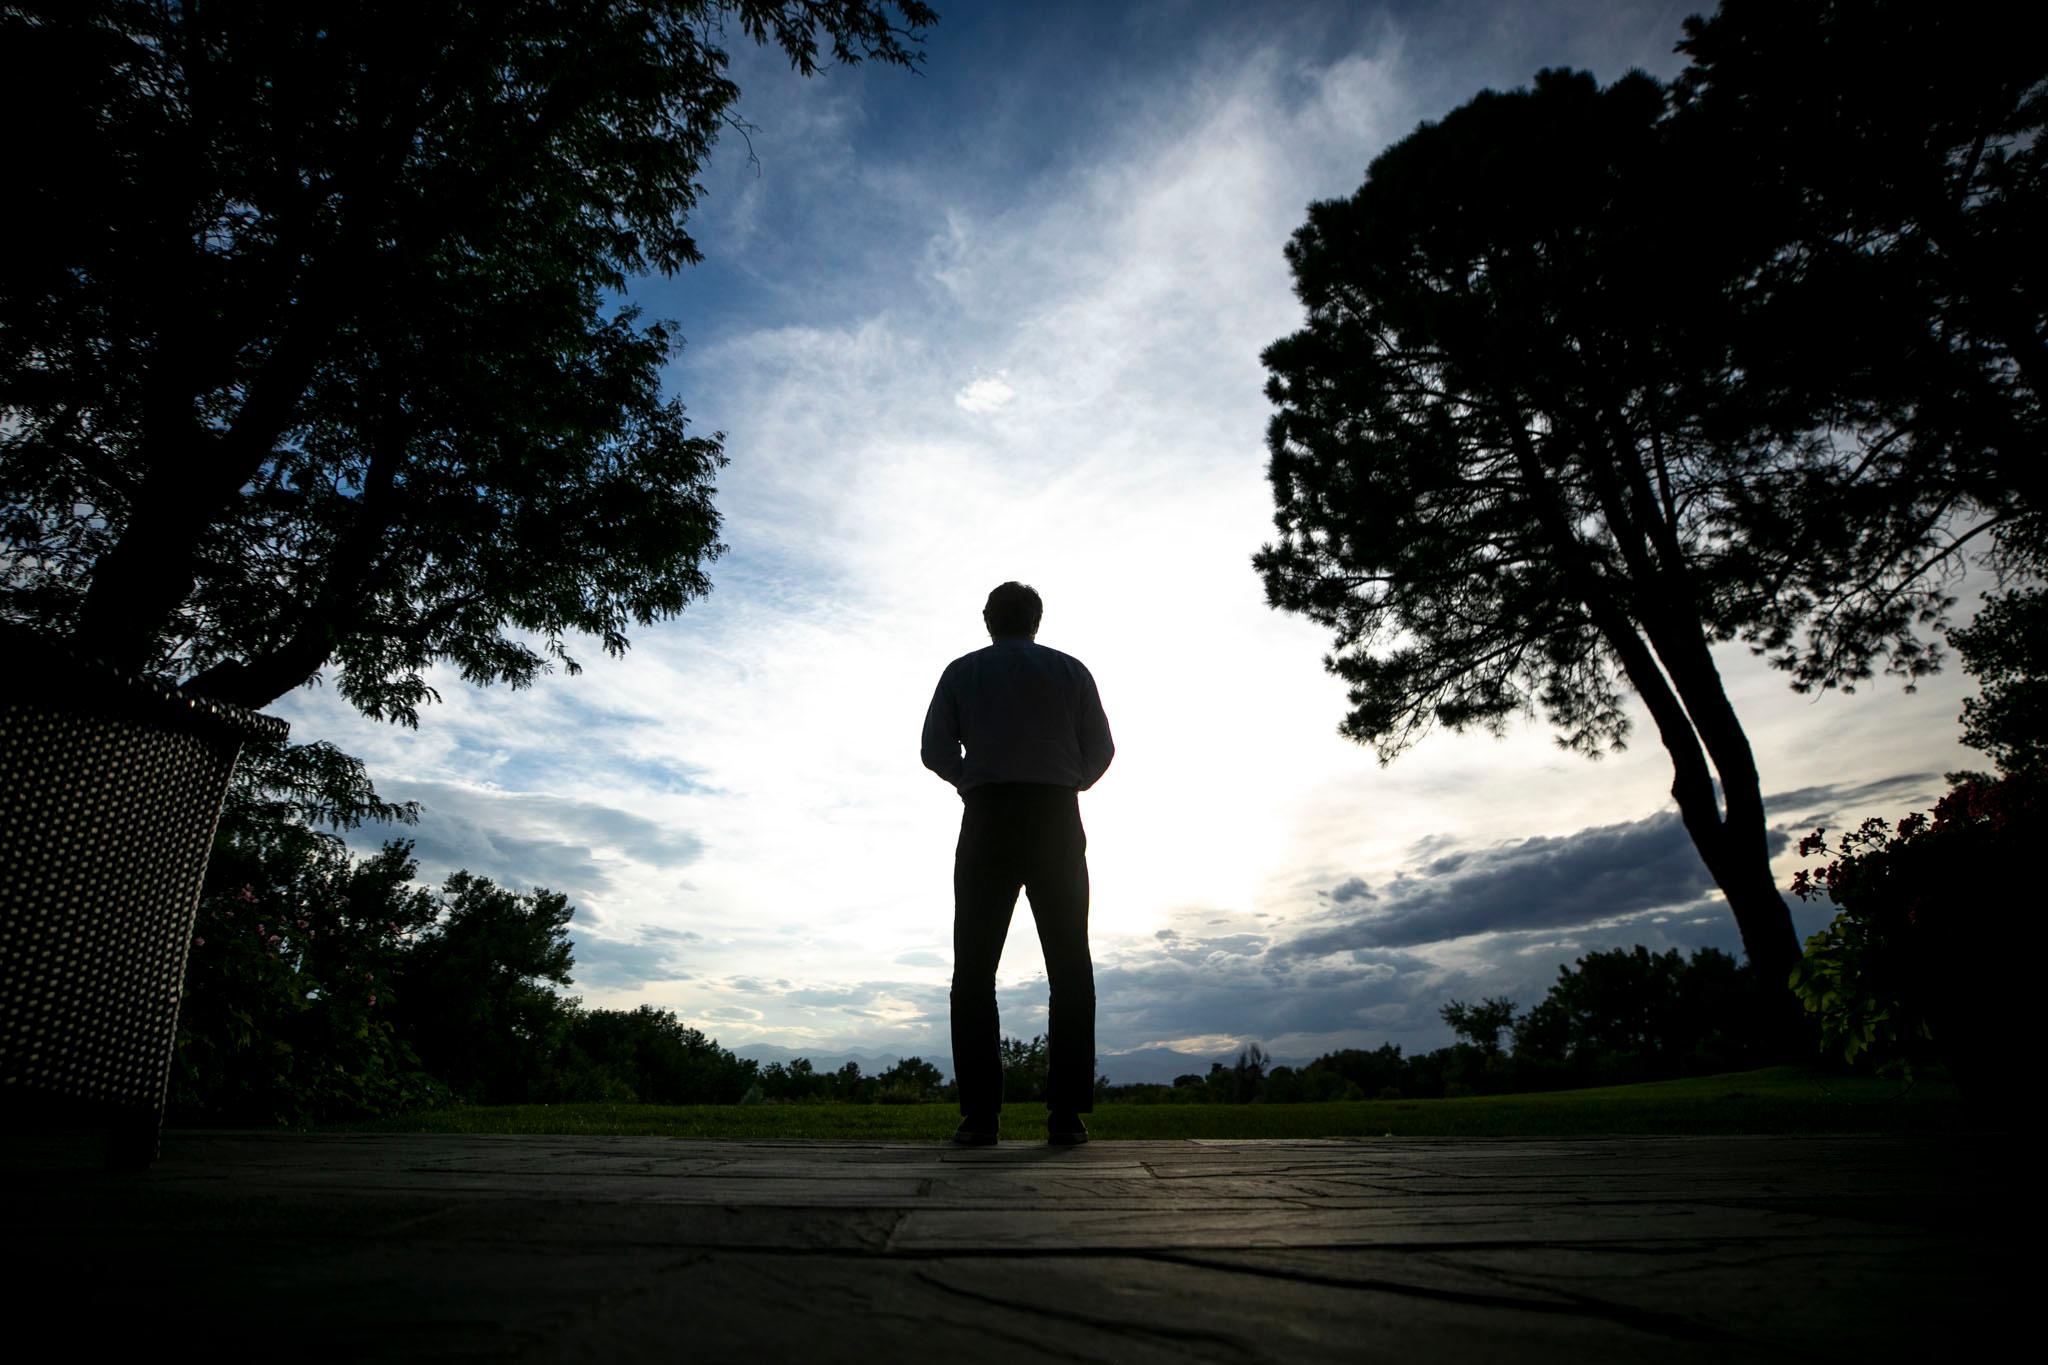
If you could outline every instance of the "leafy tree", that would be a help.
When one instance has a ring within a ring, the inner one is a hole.
[[[1897,481],[1865,517],[1791,531],[1756,510],[1789,506],[1854,463],[1896,461],[1896,453],[1834,442],[1780,405],[1758,402],[1731,377],[1746,323],[1740,287],[1772,245],[1742,207],[1704,196],[1665,118],[1665,91],[1640,73],[1602,89],[1586,75],[1548,71],[1528,91],[1485,93],[1384,151],[1352,198],[1315,204],[1287,250],[1308,325],[1266,350],[1277,539],[1254,558],[1272,604],[1330,627],[1336,648],[1325,664],[1350,685],[1345,732],[1391,761],[1433,725],[1502,731],[1512,718],[1541,711],[1565,747],[1593,756],[1626,740],[1626,693],[1639,697],[1674,765],[1673,794],[1688,832],[1732,910],[1750,960],[1769,981],[1784,981],[1799,953],[1788,908],[1773,879],[1759,771],[1710,649],[1736,637],[1807,669],[1818,682],[1852,684],[1879,662],[1911,678],[1936,665],[1915,629],[1936,620],[1949,601],[1915,569],[1944,505]],[[1792,649],[1792,623],[1831,612],[1828,638],[1810,652]],[[1882,611],[1865,588],[1888,584]]]
[[[1485,999],[1475,1005],[1452,999],[1439,1010],[1441,1018],[1463,1042],[1478,1049],[1485,1057],[1495,1057],[1501,1054],[1500,1035],[1514,1026],[1517,1005],[1511,998],[1499,997]]]
[[[1754,1060],[1763,1045],[1756,1022],[1756,972],[1716,949],[1696,949],[1688,959],[1675,948],[1656,955],[1639,946],[1589,953],[1560,971],[1548,994],[1513,1025],[1515,1084],[1539,1088],[1550,1084],[1622,1082],[1728,1070]]]
[[[401,964],[395,1011],[402,1034],[412,1041],[427,1069],[464,1097],[484,1103],[514,1103],[543,1097],[546,1063],[568,1040],[573,1004],[551,988],[569,985],[573,956],[567,928],[574,911],[564,895],[542,889],[520,894],[463,870],[450,876],[442,889],[438,918],[420,933]]]
[[[1271,1058],[1258,1044],[1253,1043],[1239,1053],[1229,1072],[1229,1101],[1235,1103],[1248,1103],[1260,1097]]]
[[[1045,1097],[1049,1073],[1049,1064],[1046,1041],[1043,1035],[1038,1035],[1028,1042],[1004,1036],[999,1044],[1003,1078],[1003,1098],[1005,1102],[1039,1102]]]
[[[1895,826],[1877,818],[1839,836],[1831,862],[1797,873],[1792,890],[1803,899],[1830,899],[1841,911],[1809,944],[1794,978],[1794,991],[1820,1026],[1822,1047],[1846,1060],[1906,1071],[1933,1055],[1945,1062],[1969,1099],[1995,1098],[2019,1075],[2021,1051],[2032,1034],[2027,997],[1987,971],[1987,946],[2031,962],[2027,946],[2039,886],[2035,866],[2048,822],[2048,777],[2033,769],[1997,779],[1964,774],[1928,815],[1912,812]],[[1825,831],[1816,830],[1799,845],[1803,855],[1828,852]]]
[[[916,1103],[936,1100],[944,1083],[944,1076],[935,1065],[916,1056],[901,1059],[877,1077],[876,1100],[883,1103]]]
[[[1403,1093],[1403,1050],[1396,1044],[1384,1044],[1377,1050],[1345,1049],[1319,1057],[1305,1068],[1305,1074],[1332,1075],[1355,1087],[1360,1098],[1377,1098],[1391,1091],[1396,1097]]]
[[[241,746],[224,806],[224,829],[240,823],[272,825],[293,824],[308,828],[324,825],[337,830],[355,829],[366,821],[412,824],[418,822],[417,802],[388,803],[378,796],[362,762],[326,741],[301,744],[252,740]]]
[[[772,1063],[762,1069],[760,1078],[767,1099],[785,1101],[798,1101],[816,1098],[822,1094],[825,1077],[819,1076],[808,1058],[798,1057],[786,1064]]]
[[[672,1011],[645,1004],[633,1010],[577,1009],[570,1014],[553,1088],[556,1098],[671,1104],[736,1103],[755,1084],[758,1064],[735,1056],[696,1028],[683,1024]],[[550,1059],[534,1056],[536,1071]]]
[[[718,553],[711,477],[724,458],[718,436],[694,436],[658,380],[678,333],[616,303],[630,276],[675,271],[700,257],[686,226],[705,155],[737,99],[723,44],[730,29],[778,47],[807,75],[825,58],[911,65],[934,12],[916,0],[431,0],[282,6],[70,0],[0,5],[0,108],[15,137],[8,178],[13,220],[24,229],[0,288],[0,616],[66,636],[84,653],[181,682],[196,695],[261,706],[332,666],[342,695],[368,715],[415,723],[430,665],[448,663],[470,682],[524,684],[556,662],[576,671],[563,637],[585,631],[619,654],[630,627],[673,615],[709,587],[703,566]]]
[[[831,1098],[843,1103],[852,1103],[864,1101],[873,1087],[868,1078],[864,1078],[857,1062],[850,1060],[829,1077]]]
[[[1691,159],[1768,232],[1772,247],[1742,291],[1750,317],[1737,356],[1748,399],[1859,433],[1878,458],[1802,490],[1801,498],[1755,509],[1783,539],[1797,532],[1824,540],[1816,597],[1828,597],[1825,546],[1832,524],[1866,520],[1877,504],[1921,504],[1927,521],[1900,520],[1896,533],[1920,547],[1920,560],[1815,617],[1797,681],[1824,684],[1839,655],[1858,651],[1866,616],[1890,614],[1923,572],[1960,570],[1963,548],[1995,536],[2002,572],[2048,569],[2048,515],[2030,471],[2048,439],[2048,266],[2038,245],[2048,232],[2048,54],[2039,43],[1988,41],[1981,11],[1926,0],[1725,0],[1711,18],[1689,18],[1679,48],[1691,61],[1673,89],[1677,130]],[[1780,555],[1786,571],[1798,574],[1798,558]]]
[[[291,1125],[388,1113],[437,1099],[446,1092],[427,1072],[394,1018],[396,981],[408,947],[441,908],[433,896],[410,885],[415,869],[404,842],[391,842],[370,858],[352,859],[339,839],[231,802],[217,835],[198,911],[182,995],[170,1082],[169,1109],[173,1121]]]
[[[1969,626],[1949,631],[1949,639],[1961,657],[1963,668],[1982,683],[1981,695],[1964,700],[1962,742],[1989,755],[2001,771],[2011,774],[2048,772],[2048,589],[2011,590],[1988,597]]]

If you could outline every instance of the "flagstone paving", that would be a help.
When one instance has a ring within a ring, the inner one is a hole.
[[[2027,1219],[2002,1140],[1982,1136],[1097,1142],[1081,1147],[679,1141],[654,1138],[457,1137],[170,1132],[159,1165],[141,1176],[99,1173],[79,1146],[15,1144],[0,1170],[17,1268],[7,1280],[20,1332],[43,1318],[105,1345],[144,1336],[163,1349],[325,1360],[1053,1360],[1057,1361],[1872,1360],[1989,1355],[2011,1324],[2019,1254],[2002,1230]]]

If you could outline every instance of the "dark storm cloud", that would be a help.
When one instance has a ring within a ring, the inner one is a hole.
[[[1104,1052],[1129,1051],[1199,1037],[1264,1042],[1293,1037],[1345,1041],[1306,1045],[1311,1054],[1334,1047],[1428,1035],[1431,1046],[1442,1027],[1436,1013],[1447,993],[1474,993],[1463,971],[1449,971],[1411,954],[1392,950],[1364,951],[1344,960],[1291,961],[1266,953],[1200,952],[1201,944],[1190,941],[1187,952],[1170,957],[1135,956],[1104,965],[1097,970],[1098,1030]],[[1120,1073],[1114,1056],[1105,1056],[1102,1069],[1114,1078]]]
[[[1346,904],[1355,901],[1370,901],[1378,898],[1363,878],[1355,876],[1324,893],[1328,899],[1339,904]]]
[[[1533,838],[1483,849],[1440,854],[1382,887],[1373,907],[1362,913],[1320,916],[1316,926],[1278,946],[1276,953],[1289,958],[1315,957],[1364,949],[1421,945],[1487,933],[1576,926],[1699,901],[1714,885],[1676,812],[1661,812],[1642,820],[1586,829],[1567,836]],[[1769,835],[1773,855],[1789,842],[1782,830]]]

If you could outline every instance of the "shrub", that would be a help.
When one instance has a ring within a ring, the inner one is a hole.
[[[2031,965],[2034,956],[2016,942],[2032,924],[2022,909],[2031,893],[2028,857],[2043,835],[2042,777],[2022,774],[1998,779],[1963,773],[1929,815],[1910,813],[1894,827],[1876,818],[1839,838],[1833,861],[1796,874],[1791,890],[1803,900],[1829,899],[1841,909],[1832,923],[1811,938],[1791,980],[1794,992],[1820,1025],[1824,1046],[1844,1058],[1906,1073],[1931,1051],[1945,1061],[1966,1093],[1982,1093],[1994,1079],[2009,1075],[2020,1032],[2017,983],[1998,979],[1987,947],[1999,949],[2015,964]],[[1825,830],[1815,830],[1799,847],[1808,856],[1826,851]]]

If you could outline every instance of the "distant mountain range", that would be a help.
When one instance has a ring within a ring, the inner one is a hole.
[[[839,1071],[849,1060],[858,1064],[862,1075],[875,1075],[888,1070],[904,1057],[917,1056],[936,1066],[950,1081],[954,1074],[951,1055],[923,1052],[828,1051],[757,1043],[733,1047],[734,1054],[766,1064],[777,1062],[786,1064],[799,1057],[807,1058],[817,1072]],[[1206,1075],[1212,1063],[1219,1061],[1229,1066],[1237,1053],[1213,1056],[1185,1053],[1163,1047],[1098,1057],[1098,1073],[1108,1076],[1112,1084],[1170,1084],[1177,1076],[1188,1074]],[[1271,1063],[1302,1067],[1309,1058],[1273,1058]]]

